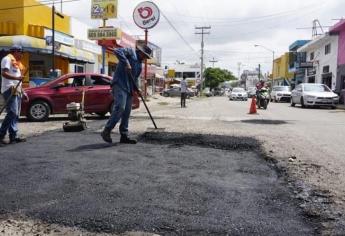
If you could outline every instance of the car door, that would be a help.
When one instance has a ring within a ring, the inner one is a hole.
[[[110,106],[113,100],[113,97],[111,93],[110,80],[109,78],[102,75],[88,75],[86,78],[86,89],[85,104],[85,108],[86,112],[90,113],[97,112],[101,112],[103,113],[109,111]]]
[[[63,87],[53,88],[54,92],[52,94],[53,108],[53,112],[56,113],[66,113],[67,111],[66,106],[68,103],[75,102],[80,103],[82,98],[82,90],[83,84],[85,80],[85,75],[73,75],[66,77],[62,80],[61,79],[58,83],[63,85]]]
[[[176,96],[181,96],[181,88],[177,87],[173,89],[175,90],[173,92],[175,97]]]

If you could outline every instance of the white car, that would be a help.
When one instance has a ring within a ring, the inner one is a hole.
[[[288,86],[274,86],[272,89],[270,96],[271,101],[277,102],[284,101],[290,102],[291,96],[291,88]]]
[[[236,88],[232,88],[234,89],[230,92],[229,96],[229,100],[242,100],[247,101],[248,97],[248,95],[246,91],[242,88],[238,88],[240,87]]]
[[[302,108],[309,106],[328,106],[334,109],[336,108],[336,106],[339,102],[339,96],[333,92],[331,90],[329,87],[323,84],[306,83],[302,83],[302,84],[297,85],[295,89],[292,91],[291,98],[291,106],[295,106],[295,104],[301,104]]]

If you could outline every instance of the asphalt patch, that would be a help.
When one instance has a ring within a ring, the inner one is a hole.
[[[279,125],[288,124],[288,122],[283,120],[275,120],[259,119],[251,119],[249,120],[241,120],[242,123],[258,124],[267,125]]]
[[[79,133],[53,132],[29,139],[26,143],[6,147],[1,150],[0,181],[0,212],[11,214],[21,213],[27,217],[50,223],[82,228],[95,232],[121,233],[128,231],[140,231],[156,233],[164,235],[314,235],[316,226],[302,211],[297,205],[297,200],[292,198],[289,189],[262,157],[259,151],[259,142],[252,138],[173,133],[146,133],[138,137],[140,141],[137,145],[118,144],[114,145],[105,145],[99,134],[88,131]],[[113,141],[120,138],[113,134]]]
[[[204,147],[205,148],[213,148],[227,150],[235,150],[239,151],[244,150],[250,151],[248,150],[259,150],[261,146],[259,141],[253,138],[247,137],[224,136],[218,135],[191,134],[169,132],[146,132],[138,137],[141,142],[160,144],[170,144],[170,147],[179,147],[184,145]]]

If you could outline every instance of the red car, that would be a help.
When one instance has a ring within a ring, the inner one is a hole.
[[[21,115],[28,117],[29,120],[34,121],[43,121],[47,120],[50,114],[67,114],[66,104],[73,102],[81,102],[82,98],[82,91],[85,90],[85,113],[95,113],[102,116],[111,111],[113,106],[113,97],[111,93],[110,83],[112,79],[110,76],[100,74],[86,73],[78,73],[74,74],[67,74],[46,83],[38,87],[24,89],[28,95],[29,99],[28,103],[23,100],[22,105]],[[139,108],[140,103],[138,97],[139,96],[134,96],[132,107],[134,109]]]

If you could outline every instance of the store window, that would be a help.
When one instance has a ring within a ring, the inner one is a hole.
[[[75,68],[75,73],[83,73],[84,71],[84,66],[82,65],[77,65],[76,63]]]
[[[183,75],[187,77],[185,78],[195,78],[195,72],[183,72]]]
[[[47,74],[45,70],[45,64],[43,60],[39,60],[41,61],[30,61],[29,64],[29,69],[30,67],[29,73],[29,78],[36,77],[42,78],[47,76]]]
[[[182,78],[182,72],[175,72],[175,77],[178,78]]]

